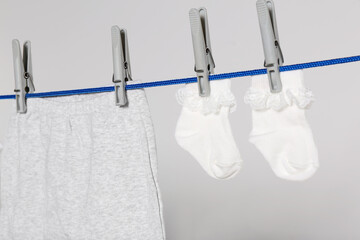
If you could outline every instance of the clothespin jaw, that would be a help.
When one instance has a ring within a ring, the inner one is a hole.
[[[35,91],[35,87],[33,81],[32,63],[31,56],[31,41],[26,41],[23,46],[23,57],[21,53],[20,42],[16,39],[12,40],[13,60],[14,70],[15,84],[15,88],[14,92],[15,92],[17,112],[20,113],[26,113],[27,109],[26,102],[26,93],[30,93]]]
[[[215,64],[212,54],[209,31],[208,23],[207,10],[204,8],[197,9],[193,8],[194,9],[190,9],[189,13],[191,29],[193,45],[195,61],[195,67],[194,69],[197,74],[199,93],[200,97],[206,97],[210,96],[210,88],[209,75],[214,72]]]
[[[279,67],[283,65],[284,59],[281,49],[279,39],[275,10],[274,2],[271,0],[257,0],[256,4],[260,27],[262,39],[265,58],[265,62],[264,66],[267,68],[267,72],[270,86],[271,93],[278,93],[282,91],[282,86]]]
[[[112,42],[113,64],[113,82],[115,86],[115,99],[116,105],[122,107],[127,105],[128,101],[126,93],[126,82],[132,79],[131,75],[130,58],[129,52],[128,43],[127,33],[125,29],[121,29],[117,26],[113,26],[111,29],[112,37]]]

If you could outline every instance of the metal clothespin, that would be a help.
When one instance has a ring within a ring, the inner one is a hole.
[[[15,92],[17,112],[20,113],[26,113],[27,109],[26,102],[26,93],[30,93],[35,91],[33,80],[32,64],[31,55],[31,41],[26,41],[23,46],[23,57],[21,52],[20,43],[17,39],[12,40],[13,60],[15,81],[15,88],[14,92]]]
[[[278,32],[276,18],[274,2],[271,0],[257,0],[257,3],[256,3],[259,21],[262,39],[264,52],[265,56],[265,61],[264,65],[267,69],[268,76],[270,87],[271,93],[278,93],[282,91],[282,86],[279,67],[283,65],[284,59],[281,49],[280,45]]]
[[[129,52],[128,43],[127,33],[125,29],[121,29],[117,26],[113,26],[111,29],[112,37],[112,42],[113,64],[113,82],[115,86],[115,97],[116,105],[121,107],[127,105],[128,101],[126,93],[126,81],[132,80],[131,73]]]
[[[195,67],[194,69],[197,74],[199,93],[200,97],[206,97],[210,96],[210,88],[209,75],[214,72],[215,64],[212,54],[210,42],[209,28],[208,25],[207,10],[204,8],[196,9],[194,8],[189,11],[189,13],[193,45],[194,51],[195,63]]]

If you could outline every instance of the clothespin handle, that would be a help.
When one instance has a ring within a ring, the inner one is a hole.
[[[126,93],[126,81],[132,80],[131,73],[129,51],[128,46],[127,33],[125,29],[121,29],[117,26],[113,26],[111,30],[112,34],[112,42],[113,64],[113,81],[115,89],[115,101],[116,105],[122,107],[127,105],[128,101]]]
[[[26,94],[30,92],[34,92],[35,88],[33,80],[32,66],[31,51],[31,41],[26,41],[23,46],[23,57],[21,53],[20,42],[16,39],[12,40],[13,62],[14,68],[15,86],[14,90],[15,94],[17,113],[26,113],[27,111],[26,98]]]
[[[269,79],[270,91],[273,93],[278,93],[282,91],[282,86],[279,67],[284,64],[284,60],[280,45],[274,4],[272,0],[258,0],[256,4],[257,5],[257,9],[262,40],[265,59],[264,65],[267,69],[268,79]]]
[[[207,14],[207,10],[204,8],[197,9],[193,8],[194,9],[190,9],[189,14],[191,29],[195,61],[195,65],[194,69],[197,75],[199,94],[202,97],[206,97],[210,96],[210,88],[209,75],[214,72],[215,64],[212,54],[209,31]]]
[[[32,61],[31,47],[31,43],[30,41],[26,41],[23,46],[23,65],[25,68],[24,79],[25,77],[26,83],[26,87],[28,88],[27,92],[35,92],[35,88],[33,80]]]

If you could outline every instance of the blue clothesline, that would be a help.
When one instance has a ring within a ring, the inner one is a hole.
[[[280,67],[281,72],[313,68],[334,65],[355,62],[360,61],[360,55],[356,56],[348,57],[312,62],[290,65]],[[25,96],[28,98],[36,98],[49,97],[64,96],[84,94],[94,93],[109,92],[114,91],[114,85],[109,87],[92,88],[69,90],[34,93],[30,93]],[[186,78],[167,80],[161,81],[149,82],[134,84],[128,84],[126,87],[127,90],[155,87],[171,85],[183,84],[197,82],[197,77],[189,77],[191,78]],[[259,69],[244,71],[211,75],[209,78],[211,80],[218,80],[257,75],[266,74],[266,68],[262,69]],[[15,99],[15,95],[0,95],[0,100],[5,99]]]

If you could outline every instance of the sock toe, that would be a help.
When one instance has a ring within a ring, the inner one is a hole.
[[[215,178],[224,180],[229,179],[235,176],[240,171],[242,164],[242,162],[240,161],[230,161],[228,162],[215,162],[215,163],[211,165],[211,170]]]
[[[310,178],[314,175],[318,168],[318,164],[316,160],[308,160],[300,162],[301,161],[294,161],[288,160],[292,158],[285,157],[281,157],[283,158],[279,158],[279,163],[275,165],[277,166],[272,166],[274,173],[280,178],[291,181],[304,181]]]

